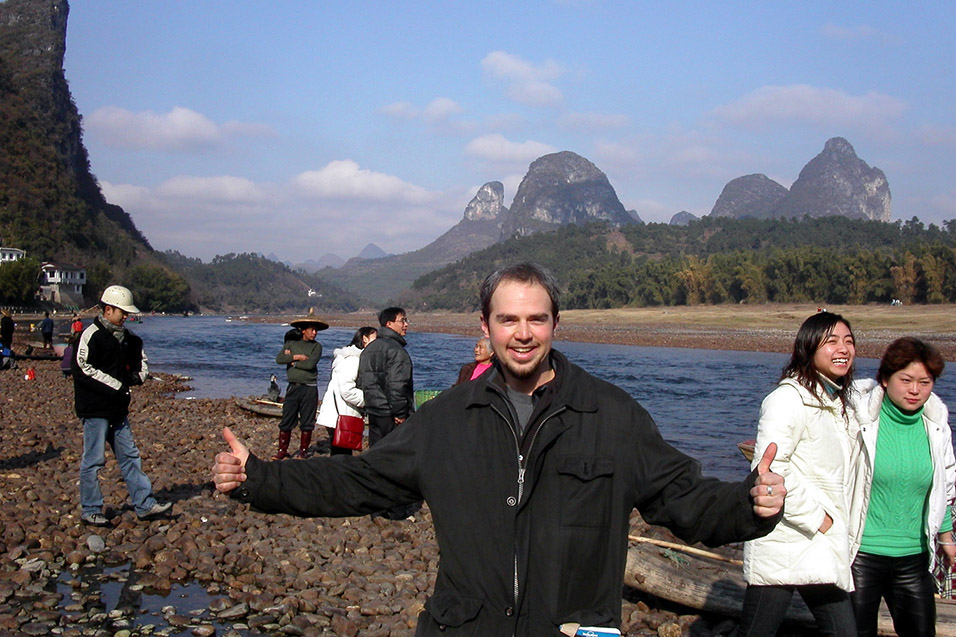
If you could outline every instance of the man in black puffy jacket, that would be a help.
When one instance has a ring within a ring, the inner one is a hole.
[[[104,501],[97,473],[105,464],[105,446],[109,441],[123,475],[135,512],[140,519],[148,519],[169,511],[172,503],[160,503],[153,497],[151,482],[142,470],[139,451],[134,442],[128,417],[131,396],[130,387],[144,382],[148,374],[147,360],[141,339],[123,326],[129,313],[140,313],[134,304],[131,292],[125,287],[114,285],[105,289],[101,298],[102,313],[80,335],[73,352],[73,371],[76,414],[82,419],[84,444],[80,470],[80,497],[82,512],[81,518],[84,523],[99,526],[109,524],[103,512]]]
[[[405,421],[414,410],[413,367],[411,359],[405,348],[406,342],[405,337],[409,324],[405,310],[399,307],[389,307],[379,313],[380,328],[376,339],[363,349],[360,357],[357,384],[364,394],[369,431],[369,447],[374,446]],[[414,515],[420,509],[420,502],[389,508],[372,515],[373,521],[380,516],[391,520],[402,520]]]
[[[414,410],[413,369],[411,358],[405,349],[408,320],[404,308],[391,307],[380,311],[378,337],[363,349],[360,358],[357,384],[364,394],[366,412],[369,418],[369,446],[374,445],[407,419]]]

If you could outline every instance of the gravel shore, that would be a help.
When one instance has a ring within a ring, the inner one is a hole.
[[[72,408],[72,382],[61,375],[57,361],[19,361],[20,369],[0,371],[3,395],[0,435],[0,490],[4,502],[0,515],[0,635],[127,635],[150,634],[235,635],[266,633],[294,635],[410,635],[436,576],[438,552],[427,506],[413,521],[391,522],[381,528],[367,518],[309,519],[259,514],[215,492],[209,477],[213,456],[224,448],[220,430],[227,424],[262,457],[273,451],[277,421],[249,414],[229,399],[180,400],[173,397],[183,384],[174,377],[153,378],[134,390],[131,418],[134,434],[158,499],[175,503],[169,517],[141,522],[127,504],[126,488],[111,452],[100,474],[110,526],[96,529],[80,523],[77,481],[83,434]],[[711,620],[661,609],[633,591],[624,593],[625,635],[689,634],[712,635]],[[165,595],[186,582],[202,588],[211,596],[208,607],[189,612],[189,601],[170,595],[159,617],[149,616],[135,604],[115,604],[84,571],[113,566],[112,577],[137,594]],[[634,533],[647,531],[635,513]],[[320,432],[316,453],[322,453],[326,437]],[[35,380],[24,379],[27,368],[35,369]]]

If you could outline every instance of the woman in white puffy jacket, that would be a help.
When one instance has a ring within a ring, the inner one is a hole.
[[[799,592],[816,619],[818,635],[855,635],[855,623],[848,592],[852,589],[847,521],[848,504],[845,486],[850,481],[847,460],[850,448],[848,412],[855,348],[851,325],[838,314],[820,312],[808,318],[798,330],[790,360],[785,367],[777,387],[762,401],[754,457],[759,460],[770,443],[777,443],[777,453],[770,469],[784,477],[787,491],[783,518],[769,535],[744,544],[744,578],[748,582],[738,634],[749,636],[774,636],[787,611],[794,591]]]
[[[942,548],[949,566],[956,557],[952,534],[951,504],[956,492],[956,463],[946,405],[931,391],[946,363],[934,347],[910,336],[891,342],[881,360],[876,381],[857,381],[858,396],[855,408],[859,428],[853,460],[856,470],[851,490],[850,521],[852,567],[855,589],[851,596],[860,636],[876,635],[878,610],[881,598],[886,600],[898,636],[935,636],[935,581],[931,573],[936,561],[937,544]]]
[[[316,418],[317,425],[326,427],[329,433],[330,455],[352,455],[352,450],[333,446],[334,434],[338,415],[363,416],[361,411],[365,404],[363,391],[357,387],[356,382],[361,351],[377,337],[377,329],[373,327],[360,327],[347,347],[335,349],[333,357],[331,377]]]

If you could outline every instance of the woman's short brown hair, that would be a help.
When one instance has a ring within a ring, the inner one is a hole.
[[[922,363],[935,381],[943,372],[945,365],[945,361],[937,349],[932,345],[913,337],[902,337],[892,342],[883,354],[877,374],[877,379],[881,384],[887,382],[893,374],[905,368],[914,362]]]

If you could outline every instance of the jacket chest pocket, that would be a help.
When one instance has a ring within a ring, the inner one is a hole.
[[[562,526],[583,527],[609,527],[612,506],[613,462],[610,457],[572,455],[557,457],[557,470],[560,493],[561,521]]]

